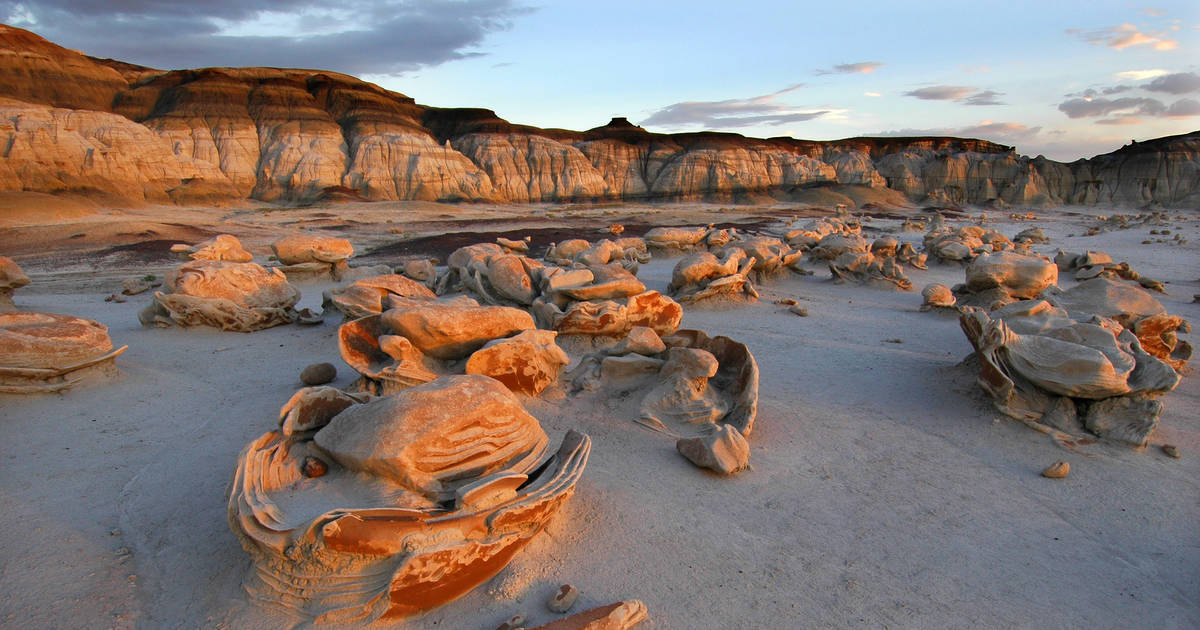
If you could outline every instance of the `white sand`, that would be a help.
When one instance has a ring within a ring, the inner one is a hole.
[[[725,479],[695,468],[675,453],[672,441],[602,409],[582,413],[537,400],[530,405],[556,444],[568,427],[591,434],[594,448],[584,479],[562,513],[499,576],[461,599],[421,617],[392,624],[404,628],[491,628],[518,612],[538,624],[556,618],[543,604],[557,585],[568,581],[583,592],[576,609],[635,597],[649,604],[652,628],[895,627],[1114,627],[1194,628],[1200,624],[1200,378],[1191,373],[1164,401],[1161,425],[1145,453],[1100,443],[1075,454],[996,412],[959,362],[971,350],[954,317],[917,311],[924,284],[962,282],[962,268],[936,265],[908,272],[918,290],[900,293],[828,282],[828,270],[813,264],[815,277],[788,277],[762,287],[763,301],[746,307],[687,309],[683,326],[731,336],[751,347],[762,370],[759,418],[750,439],[752,470]],[[35,282],[15,295],[19,308],[90,317],[109,326],[114,343],[131,347],[118,361],[122,375],[56,395],[0,396],[0,505],[1,627],[275,628],[303,621],[247,599],[239,583],[250,561],[225,522],[226,491],[241,447],[276,424],[278,408],[300,385],[297,375],[306,364],[329,360],[339,366],[338,386],[349,385],[352,371],[338,360],[333,316],[320,328],[282,327],[246,335],[203,329],[146,329],[135,318],[148,294],[114,305],[102,300],[120,284],[56,274],[44,266],[27,268]],[[1058,221],[994,223],[1006,235],[1040,224],[1054,240],[1037,251],[1101,249],[1168,284],[1167,310],[1199,324],[1200,221],[1172,225],[1192,242],[1185,246],[1139,245],[1149,227],[1081,237],[1091,218],[1044,212]],[[655,260],[639,274],[651,288],[665,289],[674,260]],[[1044,480],[1039,471],[1060,458],[1072,463],[1065,480]],[[811,316],[797,317],[771,299],[798,298]],[[319,306],[321,285],[303,285],[302,306]],[[1168,459],[1158,448],[1163,442],[1179,445],[1183,459]]]

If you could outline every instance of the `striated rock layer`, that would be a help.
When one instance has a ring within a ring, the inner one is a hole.
[[[0,147],[0,190],[101,193],[132,199],[183,203],[249,198],[271,201],[305,201],[350,192],[370,200],[477,200],[519,202],[608,199],[715,200],[790,199],[814,187],[842,185],[898,191],[912,201],[939,204],[1096,204],[1193,206],[1200,201],[1200,132],[1132,144],[1110,154],[1068,164],[1017,155],[1012,148],[980,140],[939,137],[850,139],[818,142],[784,138],[756,139],[728,133],[654,134],[617,117],[607,125],[583,132],[512,125],[487,109],[444,109],[418,105],[413,99],[345,75],[322,71],[264,68],[221,68],[163,71],[88,56],[58,46],[24,30],[0,24]]]

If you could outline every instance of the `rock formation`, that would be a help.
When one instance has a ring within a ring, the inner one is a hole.
[[[15,290],[29,284],[30,279],[16,263],[9,258],[0,255],[0,311],[13,310],[15,307],[12,297]]]
[[[432,300],[437,296],[424,285],[402,275],[396,274],[386,274],[360,279],[348,285],[330,289],[323,294],[323,302],[327,308],[332,306],[349,318],[358,318],[381,313],[391,307],[392,301],[397,298],[408,300]]]
[[[294,307],[301,295],[278,269],[269,270],[254,263],[240,263],[211,260],[194,260],[169,272],[164,282],[164,291],[155,292],[153,302],[138,315],[143,325],[209,326],[229,331],[249,332],[292,322],[296,317]]]
[[[513,390],[529,395],[536,395],[557,380],[560,370],[569,360],[555,342],[555,332],[534,329],[533,318],[526,312],[511,307],[415,300],[382,313],[347,322],[339,330],[339,347],[343,360],[363,376],[358,387],[379,394],[389,394],[436,379],[439,375],[466,373],[492,376]]]
[[[1057,431],[1056,437],[1072,442],[1085,428],[1094,434],[1143,447],[1156,427],[1161,404],[1150,397],[1175,389],[1180,377],[1168,364],[1144,351],[1136,336],[1115,320],[1102,314],[1074,315],[1043,300],[1023,300],[988,313],[971,307],[959,318],[963,330],[975,349],[980,368],[978,384],[991,396],[997,408],[1005,414],[1049,432]]]
[[[284,406],[282,432],[272,431],[251,442],[241,453],[228,501],[229,522],[254,562],[244,584],[251,596],[295,611],[321,623],[368,624],[380,618],[412,615],[449,602],[494,576],[537,533],[571,495],[586,466],[591,440],[570,430],[555,453],[547,453],[548,437],[505,386],[483,375],[446,376],[435,382],[364,403],[325,387],[304,391]]]
[[[640,327],[634,329],[618,344],[584,356],[568,375],[572,392],[593,391],[607,397],[615,392],[640,392],[640,403],[635,420],[647,427],[677,439],[677,451],[696,465],[729,474],[745,469],[749,462],[749,447],[746,439],[753,430],[758,400],[758,366],[746,345],[722,336],[713,338],[697,330],[681,330],[661,338],[652,329]]]
[[[28,312],[0,312],[0,393],[40,393],[60,391],[73,385],[88,375],[110,371],[115,358],[126,350],[127,346],[114,349],[105,326],[95,321],[64,315]]]
[[[472,200],[523,202],[605,199],[721,200],[795,197],[814,187],[867,187],[932,204],[1111,204],[1192,207],[1200,200],[1200,135],[1193,133],[1132,144],[1106,155],[1067,164],[1016,155],[1012,148],[980,140],[938,137],[862,138],[815,142],[788,138],[756,139],[728,133],[655,134],[616,117],[608,125],[581,132],[513,125],[485,109],[444,109],[418,105],[413,99],[339,73],[268,68],[216,68],[165,71],[91,57],[63,48],[21,29],[0,25],[0,143],[9,148],[0,159],[0,190],[103,192],[120,198],[187,203],[249,198],[271,201],[312,200],[343,192],[363,199]]]

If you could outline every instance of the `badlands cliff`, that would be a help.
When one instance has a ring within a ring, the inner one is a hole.
[[[802,199],[816,191],[830,192],[823,199],[889,199],[930,204],[1006,204],[1019,205],[1094,204],[1188,206],[1200,205],[1200,131],[1141,143],[1104,155],[1068,164],[1017,155],[1012,148],[980,140],[939,137],[907,138],[859,138],[818,142],[787,138],[755,139],[727,133],[655,134],[615,117],[608,125],[582,132],[514,125],[483,109],[446,109],[418,105],[413,99],[342,74],[309,70],[264,68],[216,68],[164,71],[88,56],[58,46],[28,31],[0,24],[0,191],[100,194],[137,201],[192,203],[248,198],[285,203],[346,196],[377,200],[460,200],[510,202],[589,200],[686,200],[741,201]]]

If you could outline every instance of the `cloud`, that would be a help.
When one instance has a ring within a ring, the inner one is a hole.
[[[1095,124],[1106,125],[1115,125],[1119,126],[1139,124],[1143,121],[1139,119],[1131,116],[1123,116],[1119,117],[1097,120]]]
[[[875,98],[882,97],[881,93],[870,91],[869,91],[862,93],[866,96]]]
[[[1173,118],[1182,118],[1200,115],[1200,102],[1192,99],[1181,99],[1170,106],[1167,111],[1167,116]]]
[[[801,88],[803,83],[770,94],[743,99],[733,99],[718,101],[697,101],[674,103],[654,112],[638,124],[645,126],[675,127],[696,125],[709,129],[723,129],[762,125],[772,126],[812,120],[832,113],[832,109],[806,110],[784,103],[777,102],[778,97]]]
[[[1171,73],[1167,70],[1163,69],[1147,69],[1143,70],[1133,70],[1114,73],[1113,77],[1118,79],[1140,81],[1166,75]]]
[[[835,65],[831,70],[820,69],[815,72],[819,75],[838,74],[868,74],[885,65],[883,62],[860,62],[856,63]]]
[[[1134,25],[1126,23],[1119,26],[1088,30],[1080,29],[1067,29],[1067,33],[1072,34],[1089,43],[1108,47],[1120,50],[1131,47],[1150,45],[1156,50],[1164,51],[1176,49],[1178,41],[1168,38],[1162,33],[1143,33]]]
[[[1185,73],[1180,73],[1170,74],[1158,77],[1142,88],[1148,91],[1161,92],[1178,95],[1200,90],[1200,75],[1190,72]]]
[[[515,5],[513,0],[465,0],[460,2],[363,0],[349,13],[330,0],[208,0],[201,2],[138,0],[40,0],[35,3],[0,0],[0,15],[25,14],[32,30],[56,43],[99,57],[108,57],[164,69],[216,66],[269,66],[323,69],[355,74],[393,75],[483,54],[475,50],[489,34],[510,28],[513,20],[531,11]],[[292,31],[270,24],[281,19]]]
[[[1036,137],[1041,131],[1041,126],[1031,127],[1016,122],[994,122],[985,120],[975,125],[960,127],[920,128],[907,128],[881,132],[874,135],[897,137],[920,136],[939,136],[972,137],[1008,143],[1026,142]]]
[[[1153,17],[1160,17],[1165,16],[1167,12],[1165,10],[1154,8],[1143,8],[1139,11],[1146,15]]]
[[[1088,88],[1080,92],[1066,94],[1065,96],[1069,98],[1075,97],[1079,98],[1090,99],[1102,95],[1111,95],[1126,92],[1132,90],[1133,86],[1121,85],[1105,87],[1098,90],[1094,88]]]
[[[965,104],[974,106],[995,105],[1001,105],[1006,104],[996,99],[996,97],[1002,95],[1002,93],[990,90],[983,90],[965,99]]]
[[[1149,116],[1163,116],[1168,108],[1158,99],[1139,97],[1125,97],[1116,99],[1094,98],[1073,98],[1059,104],[1058,109],[1072,119],[1090,117],[1098,117],[1113,114],[1135,114]]]
[[[948,100],[957,101],[967,105],[977,106],[988,105],[1001,105],[1006,104],[996,99],[1003,94],[992,90],[978,90],[972,87],[962,86],[940,85],[910,90],[903,95],[925,100]]]
[[[905,96],[909,96],[924,100],[958,100],[963,98],[975,91],[973,87],[940,85],[918,89],[903,93]]]
[[[1130,124],[1111,122],[1117,119],[1138,116],[1166,118],[1184,118],[1200,115],[1200,102],[1192,99],[1182,99],[1168,106],[1158,99],[1143,97],[1125,97],[1116,99],[1096,98],[1072,98],[1059,104],[1058,109],[1072,119],[1093,117],[1114,116],[1109,122],[1098,121],[1099,124]]]

